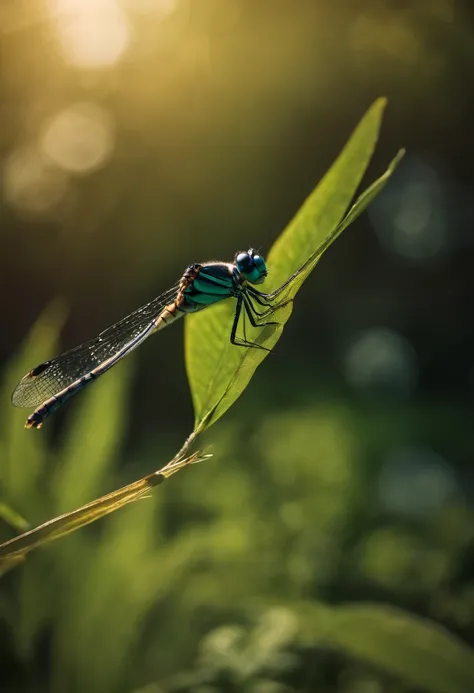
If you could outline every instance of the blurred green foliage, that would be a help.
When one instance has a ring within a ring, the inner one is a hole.
[[[10,691],[125,691],[185,693],[216,693],[221,690],[262,692],[391,690],[398,693],[420,689],[440,693],[468,693],[474,684],[474,652],[433,623],[377,605],[337,607],[322,604],[336,587],[350,593],[365,578],[384,596],[395,595],[409,607],[415,596],[431,595],[425,609],[435,615],[455,577],[456,564],[474,532],[470,514],[455,503],[410,532],[388,519],[361,536],[362,545],[348,551],[355,527],[370,523],[374,507],[362,501],[371,485],[370,476],[364,478],[362,461],[367,453],[359,437],[358,413],[340,401],[272,414],[261,413],[259,420],[219,425],[214,441],[222,463],[213,460],[178,477],[172,484],[104,521],[30,555],[26,564],[3,577],[0,606],[2,636],[1,663]],[[21,430],[18,412],[5,414],[1,440],[2,497],[5,505],[22,511],[30,522],[66,511],[102,493],[114,477],[118,485],[121,478],[116,462],[129,402],[130,367],[123,363],[85,395],[57,444]],[[8,388],[25,359],[38,360],[55,341],[59,315],[50,310],[42,317],[4,377]],[[430,524],[441,522],[447,512],[444,540],[430,533]],[[474,603],[468,591],[457,600],[471,610]],[[447,619],[459,626],[452,611]]]

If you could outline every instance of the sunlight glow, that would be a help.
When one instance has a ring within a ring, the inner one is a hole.
[[[48,0],[51,17],[54,21],[64,55],[70,63],[78,67],[89,68],[104,68],[112,65],[122,56],[129,44],[131,38],[130,27],[123,13],[117,4],[116,0]]]
[[[122,0],[122,4],[128,11],[137,13],[138,14],[152,14],[156,17],[163,19],[164,17],[170,15],[176,8],[179,0]]]
[[[113,123],[108,113],[102,108],[92,103],[76,103],[56,114],[45,127],[41,140],[41,145],[44,152],[49,159],[62,169],[76,173],[87,173],[104,165],[108,159],[114,147],[114,140]]]
[[[67,186],[67,179],[64,173],[45,160],[34,146],[28,145],[15,150],[6,161],[3,172],[3,193],[10,204],[19,209],[30,214],[41,215],[57,205],[64,196]]]

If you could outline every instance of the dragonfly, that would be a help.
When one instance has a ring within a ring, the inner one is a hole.
[[[230,342],[234,345],[268,350],[263,345],[248,341],[236,335],[242,314],[253,327],[264,327],[279,321],[269,320],[273,313],[291,301],[278,301],[278,297],[292,278],[270,293],[262,293],[256,287],[264,281],[268,273],[266,262],[253,248],[235,253],[234,263],[218,262],[195,263],[188,266],[179,281],[171,288],[100,333],[97,337],[36,366],[21,379],[12,394],[12,404],[17,407],[37,407],[24,424],[26,428],[41,428],[45,419],[51,415],[72,397],[105,373],[150,336],[187,314],[194,313],[225,299],[236,298],[235,312],[230,334]]]

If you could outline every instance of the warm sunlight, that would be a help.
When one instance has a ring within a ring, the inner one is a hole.
[[[131,40],[131,29],[123,12],[114,0],[49,0],[48,5],[66,59],[75,66],[85,68],[102,68],[110,66],[117,62],[125,52]]]
[[[92,103],[76,103],[57,113],[45,127],[41,140],[42,149],[49,159],[62,169],[77,173],[84,173],[100,167],[108,158],[113,148],[114,140],[112,121],[110,117],[104,109]]]
[[[6,200],[16,208],[24,212],[28,215],[42,215],[56,205],[62,198],[66,190],[67,182],[64,173],[47,162],[40,154],[35,146],[27,145],[14,151],[4,165],[3,174],[3,193]]]

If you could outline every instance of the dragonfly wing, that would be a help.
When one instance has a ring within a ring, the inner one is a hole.
[[[25,375],[16,387],[12,395],[12,404],[17,407],[34,407],[41,404],[122,351],[130,343],[133,347],[138,345],[142,340],[137,339],[147,327],[177,295],[179,284],[135,311],[102,332],[94,339],[70,350],[49,361],[42,363]],[[131,344],[136,340],[136,344]]]

